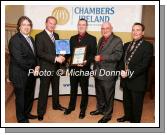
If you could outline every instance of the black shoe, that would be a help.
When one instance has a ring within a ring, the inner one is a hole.
[[[66,109],[65,110],[64,115],[66,115],[70,114],[73,110],[74,109],[68,109],[70,108]]]
[[[106,123],[112,119],[110,118],[104,118],[104,117],[97,122],[99,123]]]
[[[29,120],[27,119],[23,120],[19,120],[18,123],[29,123]]]
[[[97,110],[90,112],[90,115],[99,115],[99,114],[103,115],[105,114],[101,111]]]
[[[79,117],[79,119],[83,119],[85,116],[85,112],[80,112]]]
[[[60,105],[52,108],[55,110],[65,111],[66,109],[66,108]]]
[[[38,120],[41,121],[43,120],[43,115],[38,115]]]
[[[117,122],[122,122],[129,121],[131,120],[125,117],[127,116],[124,116],[119,118],[118,117]]]
[[[30,119],[35,119],[39,118],[35,115],[33,115],[29,113],[28,115],[27,113],[27,118]]]

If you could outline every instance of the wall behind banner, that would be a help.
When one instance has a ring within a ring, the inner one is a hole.
[[[31,33],[31,34],[34,38],[36,34],[42,31],[45,27],[45,21],[46,17],[51,16],[51,15],[56,17],[58,23],[55,30],[59,35],[61,40],[62,39],[70,39],[70,37],[76,34],[77,34],[77,23],[79,18],[84,18],[88,20],[88,33],[92,34],[92,35],[96,36],[97,40],[98,41],[101,36],[101,31],[100,33],[101,25],[104,21],[108,21],[112,23],[114,33],[122,38],[123,42],[127,42],[131,40],[131,28],[135,21],[136,22],[141,22],[142,12],[142,6],[138,5],[125,5],[127,6],[119,5],[115,5],[89,6],[90,5],[84,6],[77,5],[73,6],[60,6],[56,5],[48,6],[24,5],[24,14],[29,17],[32,20],[33,24],[33,29]],[[70,89],[69,78],[67,77],[61,77],[60,82],[60,94],[68,94],[70,93]],[[89,83],[89,94],[91,95],[95,95],[94,79],[91,76]],[[120,90],[119,85],[119,79],[116,84],[116,88],[115,97],[117,99],[122,100],[122,90]],[[35,98],[39,97],[38,96],[39,88],[39,80],[38,78],[36,87]],[[81,93],[80,88],[79,89],[79,93]],[[51,88],[49,94],[51,95]]]

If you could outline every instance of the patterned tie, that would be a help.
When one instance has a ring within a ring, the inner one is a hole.
[[[79,44],[81,42],[82,38],[83,37],[79,35],[78,40]]]
[[[28,42],[34,54],[35,54],[34,51],[34,47],[31,40],[29,36],[25,39],[28,41]]]
[[[136,42],[134,41],[130,49],[130,51],[132,51],[134,47]]]
[[[50,34],[50,37],[53,43],[54,43],[55,40],[54,35],[55,34]]]
[[[99,47],[99,51],[100,53],[102,49],[105,45],[105,40],[103,40],[100,45]]]

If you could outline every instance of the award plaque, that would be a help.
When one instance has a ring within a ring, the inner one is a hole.
[[[83,64],[83,62],[85,58],[86,50],[86,46],[82,47],[78,47],[74,48],[74,51],[72,59],[71,65],[74,65]]]
[[[70,54],[70,44],[69,40],[55,40],[55,48],[56,54],[64,55],[65,54]]]

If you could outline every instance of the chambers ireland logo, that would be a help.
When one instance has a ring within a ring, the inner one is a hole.
[[[70,15],[67,9],[63,7],[57,7],[53,10],[52,15],[53,16],[57,19],[57,24],[62,25],[66,24],[69,20]]]

